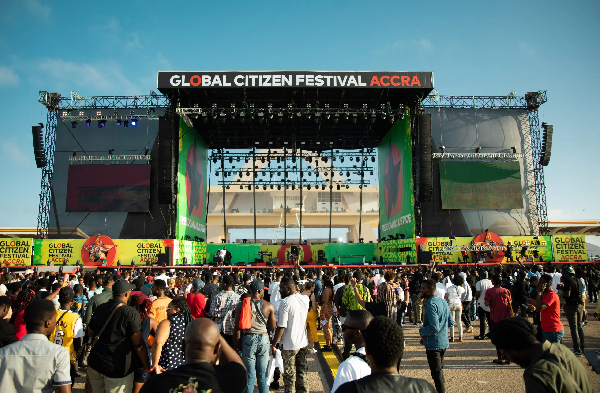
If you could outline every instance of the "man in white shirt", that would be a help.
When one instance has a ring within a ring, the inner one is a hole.
[[[307,377],[308,369],[306,360],[306,356],[308,352],[308,345],[306,327],[306,320],[308,312],[309,302],[308,296],[302,295],[296,292],[296,284],[293,279],[289,277],[284,277],[280,283],[280,291],[282,299],[279,305],[277,328],[275,332],[271,347],[271,352],[275,357],[277,344],[281,341],[281,352],[284,364],[284,387],[286,393],[295,391],[299,393],[308,393],[308,381]]]
[[[268,292],[270,296],[270,302],[272,303],[281,300],[281,296],[279,291],[279,287],[281,280],[283,276],[283,272],[282,271],[278,271],[275,276],[275,281],[270,284]]]
[[[225,247],[222,248],[224,249],[219,250],[218,254],[220,259],[220,263],[223,265],[225,261],[226,255],[227,252]]]
[[[488,272],[485,270],[481,270],[480,274],[481,280],[476,283],[476,292],[475,297],[477,300],[477,315],[479,316],[480,324],[480,335],[473,338],[483,341],[486,337],[487,324],[489,320],[490,316],[490,307],[485,305],[485,294],[487,290],[493,287],[492,281],[488,279]]]
[[[344,324],[342,326],[345,343],[353,344],[357,348],[356,352],[340,364],[330,393],[335,393],[338,388],[343,384],[347,382],[359,379],[371,374],[371,369],[369,365],[366,361],[366,355],[365,346],[361,331],[367,328],[373,317],[369,311],[363,310],[354,310],[349,312]]]
[[[441,282],[442,280],[442,273],[438,273],[433,274],[433,279],[436,283],[435,297],[436,296],[445,299],[447,288],[445,284]]]

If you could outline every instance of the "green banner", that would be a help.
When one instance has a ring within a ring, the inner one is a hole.
[[[404,117],[396,122],[390,131],[384,138],[378,148],[380,215],[381,230],[380,237],[403,234],[406,239],[414,237],[415,233],[412,164],[411,135],[408,111]]]
[[[185,264],[192,265],[203,264],[206,258],[207,250],[207,245],[205,242],[185,241],[177,241],[176,239],[174,248],[173,265],[181,265]]]
[[[440,189],[443,209],[518,209],[523,208],[523,198],[520,167],[519,162],[457,162],[441,161],[439,165],[440,175]]]
[[[190,128],[180,119],[179,137],[178,195],[177,202],[177,240],[195,240],[206,239],[206,209],[208,176],[208,147],[194,128]]]

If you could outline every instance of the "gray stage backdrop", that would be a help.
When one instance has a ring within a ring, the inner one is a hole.
[[[433,151],[440,152],[440,147],[445,146],[447,153],[475,153],[476,147],[481,146],[481,153],[510,153],[513,145],[518,153],[525,152],[524,137],[529,135],[529,124],[526,109],[477,109],[427,108],[425,112],[432,115],[432,127]],[[434,160],[433,167],[434,194],[432,203],[423,203],[421,207],[423,235],[428,237],[443,236],[472,236],[480,233],[487,229],[500,235],[530,235],[532,226],[528,212],[537,212],[534,196],[526,191],[535,189],[531,179],[527,175],[527,168],[532,168],[533,163],[526,159],[519,159],[521,170],[523,209],[471,209],[443,210],[441,206],[439,166],[439,160]]]
[[[88,235],[101,234],[114,238],[163,238],[166,234],[166,225],[163,217],[167,217],[167,205],[157,205],[156,167],[158,158],[156,139],[159,127],[159,120],[139,121],[136,127],[117,126],[115,122],[107,122],[105,127],[99,129],[96,121],[92,121],[90,127],[86,127],[84,122],[78,122],[76,129],[71,127],[71,122],[61,122],[59,117],[57,133],[53,183],[59,222],[64,237],[70,237],[66,228],[79,228]],[[150,213],[105,212],[66,212],[66,201],[69,159],[75,149],[77,155],[108,155],[110,149],[114,149],[114,155],[136,155],[143,154],[146,147],[152,156],[151,165]],[[57,225],[53,208],[51,208],[49,226],[53,230]],[[116,110],[118,115],[130,115],[131,109]],[[84,110],[84,115],[95,116],[98,110]],[[164,113],[164,109],[157,109],[155,113],[158,117]],[[103,110],[108,115],[112,115],[114,110]],[[145,114],[146,110],[139,110],[140,114]]]

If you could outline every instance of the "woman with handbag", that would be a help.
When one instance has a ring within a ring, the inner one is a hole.
[[[176,368],[184,363],[184,353],[182,345],[184,336],[184,332],[187,324],[193,320],[189,307],[184,299],[180,298],[176,298],[167,306],[167,319],[162,321],[158,326],[152,349],[152,366],[151,370],[159,374],[164,371]]]
[[[463,328],[461,320],[462,316],[462,298],[465,291],[463,286],[464,282],[464,278],[457,274],[453,280],[453,285],[449,287],[446,293],[446,299],[448,302],[449,308],[456,324],[450,328],[450,336],[449,341],[454,343],[455,333],[455,326],[457,326],[459,331],[459,336],[456,342],[463,342]]]

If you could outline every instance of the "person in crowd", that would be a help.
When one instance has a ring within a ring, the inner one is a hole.
[[[455,275],[452,285],[448,289],[446,295],[446,299],[448,303],[450,311],[458,328],[459,332],[458,342],[463,342],[463,329],[461,321],[462,319],[462,311],[463,309],[462,302],[465,292],[463,285],[464,281],[463,277],[459,275]],[[455,329],[453,325],[450,329],[450,342],[455,342]]]
[[[508,359],[525,369],[523,376],[526,392],[530,393],[547,392],[573,392],[590,393],[593,389],[589,374],[583,365],[568,348],[561,344],[548,341],[541,343],[535,338],[535,328],[527,319],[520,317],[503,319],[497,323],[491,333],[491,340],[498,350],[502,351]]]
[[[149,316],[153,318],[160,324],[163,320],[167,318],[167,308],[170,303],[172,299],[166,296],[165,292],[167,288],[166,282],[161,279],[155,279],[151,289],[152,289],[152,295],[156,297],[152,305]]]
[[[306,322],[307,328],[308,349],[313,351],[314,347],[314,343],[318,343],[317,328],[317,303],[316,298],[314,294],[315,286],[312,281],[307,281],[304,285],[302,295],[309,297],[309,305]],[[324,347],[323,350],[327,350]]]
[[[423,301],[420,297],[420,289],[422,282],[424,278],[421,271],[417,270],[412,276],[412,278],[409,282],[409,291],[411,298],[411,303],[413,314],[413,321],[416,326],[420,327],[422,324],[422,311],[423,313],[422,305]]]
[[[274,303],[282,299],[279,290],[279,286],[281,281],[283,277],[283,272],[281,271],[277,271],[275,275],[275,282],[272,282],[270,286],[269,285],[270,302]]]
[[[562,291],[565,302],[565,312],[571,333],[573,344],[573,350],[576,356],[582,356],[584,349],[584,340],[585,340],[583,328],[583,313],[584,309],[581,295],[582,291],[582,283],[577,279],[566,269],[563,273],[563,286]]]
[[[243,301],[238,304],[235,311],[235,318],[234,343],[233,348],[237,350],[240,339],[240,333],[243,333],[241,340],[241,347],[242,359],[248,373],[248,382],[245,393],[252,393],[254,389],[255,378],[257,383],[259,393],[268,393],[269,387],[267,379],[269,355],[270,350],[269,331],[274,331],[276,328],[275,310],[273,304],[264,299],[265,289],[264,284],[260,279],[255,279],[249,284],[250,294],[250,298],[246,306],[250,308],[251,322],[251,327],[240,332],[239,325],[240,315],[244,306]]]
[[[306,320],[309,304],[309,297],[296,293],[296,284],[291,277],[284,277],[280,283],[280,291],[282,298],[279,307],[277,326],[271,345],[271,353],[275,356],[277,344],[281,341],[281,351],[284,364],[284,385],[285,393],[290,393],[295,392],[304,393],[308,392],[307,368],[306,356],[308,351],[307,346]]]
[[[7,296],[0,296],[0,348],[18,341],[15,332],[14,326],[5,319],[11,309],[12,304],[11,299]]]
[[[346,286],[343,293],[342,302],[349,310],[353,310],[364,309],[358,302],[352,287]],[[371,301],[370,295],[367,289],[361,284],[363,276],[361,270],[357,270],[350,276],[357,280],[357,288],[362,298],[366,303]],[[379,293],[379,287],[378,289],[378,295]]]
[[[150,367],[146,345],[142,336],[140,314],[136,309],[127,305],[131,297],[131,290],[136,287],[123,280],[118,280],[112,285],[113,298],[107,302],[98,306],[91,319],[88,328],[88,334],[92,337],[99,333],[98,338],[89,355],[87,372],[94,393],[110,393],[118,391],[129,392],[133,390],[134,371],[142,366],[145,372],[149,371]]]
[[[175,278],[168,278],[166,282],[167,286],[164,292],[165,296],[171,299],[175,298],[177,295],[177,289],[175,286],[175,282],[176,282]]]
[[[473,300],[473,294],[470,284],[466,281],[467,275],[463,272],[457,275],[463,279],[462,289],[463,287],[464,292],[461,299],[462,308],[461,315],[461,320],[465,325],[466,333],[473,333],[473,328],[471,322],[471,317],[470,312],[471,308],[471,304]]]
[[[365,310],[350,311],[342,327],[344,336],[344,341],[354,345],[357,351],[339,365],[331,391],[331,393],[335,393],[340,386],[347,382],[356,380],[362,378],[371,374],[371,369],[367,361],[364,340],[361,331],[365,330],[373,318],[372,314]]]
[[[176,368],[184,363],[184,355],[182,346],[185,328],[190,321],[193,320],[190,310],[185,300],[181,298],[176,298],[171,301],[167,308],[167,318],[159,323],[152,348],[152,366],[151,371],[154,371],[158,374],[162,372]]]
[[[396,322],[386,317],[380,316],[374,318],[362,332],[366,357],[370,365],[371,373],[359,379],[342,384],[335,393],[372,393],[393,392],[397,393],[414,392],[420,392],[435,393],[434,387],[425,380],[405,377],[399,374],[398,365],[403,356],[404,348],[404,337],[402,329]],[[436,288],[432,282],[432,296]]]
[[[323,277],[323,272],[321,269],[317,269],[315,279],[314,277],[315,289],[314,293],[317,299],[320,299],[320,297],[324,290]],[[319,303],[319,307],[320,309],[320,305]]]
[[[392,269],[388,269],[384,274],[384,280],[386,281],[380,283],[377,288],[377,296],[374,300],[374,302],[383,303],[385,304],[386,310],[387,315],[386,316],[395,320],[396,319],[397,307],[396,308],[398,297],[396,291],[398,287],[395,282],[396,274]],[[362,300],[369,301],[369,300],[364,299],[364,295]]]
[[[247,386],[247,372],[241,358],[222,336],[216,324],[208,318],[198,318],[189,323],[185,331],[185,364],[171,370],[150,377],[142,389],[140,393],[167,392],[175,391],[188,392],[242,393]],[[218,358],[220,364],[216,364]]]
[[[235,293],[239,295],[240,297],[247,293],[249,293],[250,289],[249,285],[252,278],[252,275],[248,273],[244,273],[242,277],[243,282],[236,286],[235,291]],[[236,279],[239,279],[239,276],[236,276]]]
[[[93,314],[97,307],[101,305],[106,303],[113,298],[113,293],[112,288],[114,283],[114,279],[112,275],[105,275],[102,279],[102,287],[103,289],[101,293],[97,294],[88,302],[88,306],[85,313],[84,323],[87,327],[89,324]]]
[[[16,299],[17,303],[17,308],[13,314],[13,319],[11,322],[13,323],[17,339],[20,340],[27,334],[26,324],[24,318],[24,312],[28,305],[36,299],[36,295],[34,291],[28,288],[20,292]]]
[[[48,338],[55,329],[57,317],[57,312],[52,302],[48,300],[35,299],[27,305],[24,314],[24,318],[28,333],[19,341],[0,348],[0,392],[39,392],[48,393],[52,392],[65,393],[71,393],[71,382],[69,352],[63,347],[50,342]]]
[[[218,286],[219,277],[217,273],[213,273],[207,270],[204,277],[205,284],[204,288],[202,288],[201,292],[206,298],[206,307],[207,305],[206,311],[208,315],[212,301],[218,292],[219,287]]]
[[[49,341],[62,346],[69,351],[71,367],[71,377],[72,385],[74,385],[76,376],[78,376],[76,364],[77,360],[77,354],[81,350],[82,344],[82,339],[84,335],[82,319],[78,313],[71,311],[74,300],[76,296],[74,291],[69,285],[60,289],[58,298],[60,307],[57,311],[57,321],[56,326],[49,338]],[[76,284],[75,287],[80,284]]]
[[[72,304],[72,310],[81,316],[85,314],[85,308],[87,307],[88,299],[84,292],[84,287],[80,284],[75,284],[72,288],[74,292],[74,298]]]
[[[233,286],[234,280],[232,275],[225,275],[222,279],[222,283],[221,285],[222,291],[215,296],[211,303],[210,309],[208,313],[208,317],[214,320],[229,345],[233,346],[233,335],[235,318],[233,314],[235,308],[240,300],[240,296],[233,291]]]
[[[37,282],[38,287],[38,291],[36,293],[36,298],[39,299],[45,299],[50,293],[48,290],[49,284],[50,286],[49,279],[45,277],[41,277]]]
[[[449,346],[448,333],[448,329],[453,327],[454,322],[447,302],[435,295],[436,289],[436,283],[432,280],[427,280],[422,283],[421,290],[421,296],[424,300],[424,305],[425,311],[423,325],[419,330],[419,334],[423,339],[423,343],[425,347],[427,359],[435,386],[438,393],[445,393],[445,383],[443,371],[444,363],[444,358],[446,351]]]
[[[511,296],[509,291],[501,286],[502,282],[500,274],[496,274],[492,278],[493,287],[486,290],[484,301],[485,306],[488,306],[490,310],[490,332],[496,323],[503,319],[511,317]],[[492,361],[497,364],[509,364],[509,361],[505,362],[504,363],[502,353],[497,349],[497,358]]]
[[[475,336],[475,339],[480,340],[486,339],[486,332],[490,317],[490,308],[485,303],[485,294],[487,290],[493,287],[492,281],[488,279],[488,274],[486,270],[482,269],[479,275],[480,279],[476,284],[476,290],[475,297],[477,300],[477,314],[479,318],[480,324],[480,332],[479,336]]]
[[[561,343],[564,333],[564,327],[560,319],[560,301],[557,293],[552,288],[552,276],[544,273],[539,279],[537,289],[537,293],[535,305],[530,306],[531,311],[537,311],[540,315],[540,321],[542,342],[549,341],[552,343]]]
[[[522,317],[526,317],[527,309],[527,301],[529,289],[529,284],[525,278],[525,273],[520,270],[517,274],[517,278],[514,283],[512,287],[513,288],[512,295],[513,302],[512,306],[514,312],[518,312]]]
[[[437,296],[442,299],[445,299],[447,288],[443,281],[443,274],[440,272],[438,272],[433,274],[432,278],[435,283],[436,283],[436,287],[435,296]]]
[[[187,288],[184,289],[183,295],[191,311],[193,318],[207,317],[206,308],[206,297],[201,292],[205,285],[203,281],[199,278],[195,278],[192,282],[192,287],[190,292],[188,294]]]
[[[333,342],[332,317],[334,312],[333,307],[334,290],[333,285],[328,275],[324,275],[322,278],[322,285],[323,289],[320,298],[320,319],[324,337],[325,343],[323,350],[328,351],[332,349]]]
[[[140,313],[141,325],[141,331],[143,340],[146,345],[149,356],[149,362],[152,363],[151,350],[158,325],[154,319],[148,316],[152,303],[143,293],[139,292],[131,297],[130,305]],[[143,366],[134,371],[134,384],[133,393],[139,393],[139,392],[145,382]]]

